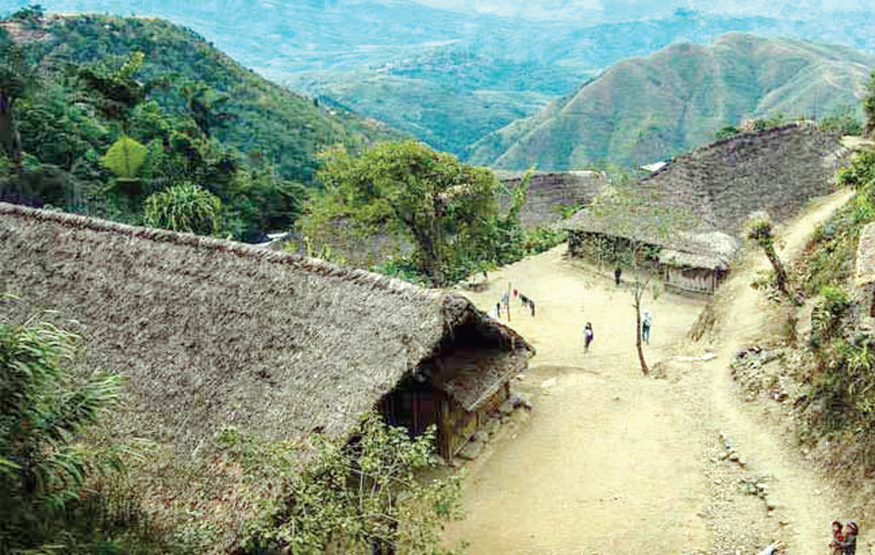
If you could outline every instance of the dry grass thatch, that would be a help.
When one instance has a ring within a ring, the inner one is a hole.
[[[689,214],[698,231],[705,232],[716,230],[733,235],[737,234],[743,221],[754,211],[765,210],[778,220],[792,216],[812,198],[828,194],[833,187],[835,172],[848,152],[837,137],[821,131],[812,124],[795,123],[755,133],[741,133],[677,158],[636,184],[635,188],[641,195],[679,213]],[[562,224],[565,229],[612,234],[618,229],[617,223],[609,220],[597,221],[586,213],[576,215]]]
[[[856,286],[863,287],[870,284],[875,283],[875,223],[870,223],[861,230],[857,251],[854,275],[854,282]]]
[[[527,358],[534,350],[513,331],[481,314],[465,297],[441,291],[424,289],[383,276],[229,241],[125,225],[0,203],[0,288],[21,297],[22,303],[0,305],[1,318],[18,318],[33,308],[58,309],[60,318],[78,320],[85,328],[88,365],[118,372],[126,377],[132,401],[128,424],[140,434],[174,447],[179,455],[186,455],[224,423],[235,424],[242,430],[273,438],[321,431],[333,436],[346,435],[361,413],[370,409],[408,373],[433,356],[460,327],[475,327],[482,339],[501,354]],[[501,356],[492,362],[501,367]]]
[[[836,136],[819,130],[816,125],[802,122],[789,124],[755,133],[741,133],[674,159],[664,167],[640,181],[639,188],[667,201],[673,207],[689,210],[705,229],[712,228],[735,235],[745,218],[755,210],[765,210],[778,220],[794,215],[811,198],[831,193],[835,173],[848,153]]]
[[[563,207],[575,207],[589,204],[596,197],[607,189],[607,175],[600,171],[568,171],[566,172],[538,172],[533,175],[526,201],[520,212],[520,220],[523,227],[527,229],[548,225],[561,219]],[[525,172],[496,172],[506,189],[512,190],[519,186]],[[499,200],[503,209],[507,209],[510,199],[508,195],[502,193]]]

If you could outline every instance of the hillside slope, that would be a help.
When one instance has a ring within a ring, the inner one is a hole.
[[[327,146],[341,142],[353,148],[379,138],[401,136],[374,120],[366,120],[337,107],[327,108],[317,106],[312,100],[269,81],[245,68],[192,31],[162,20],[83,15],[79,16],[48,16],[36,21],[0,20],[0,41],[11,40],[21,45],[28,60],[45,72],[60,72],[66,63],[88,64],[103,63],[116,68],[133,52],[139,50],[145,54],[145,63],[136,77],[145,80],[175,74],[174,85],[187,81],[200,82],[231,97],[223,109],[237,116],[236,123],[216,132],[216,137],[227,146],[244,153],[257,152],[274,162],[282,177],[308,182],[313,179],[316,164],[315,153]],[[176,88],[159,98],[165,109],[183,110],[184,101]]]
[[[521,169],[534,164],[543,169],[556,170],[579,168],[592,164],[640,165],[662,159],[710,142],[716,131],[726,125],[737,125],[744,119],[782,114],[791,117],[820,117],[858,104],[875,58],[845,48],[785,39],[769,39],[743,33],[729,33],[706,47],[686,43],[674,44],[646,58],[629,59],[614,66],[567,98],[525,120],[516,122],[479,141],[471,150],[470,161],[506,169]]]

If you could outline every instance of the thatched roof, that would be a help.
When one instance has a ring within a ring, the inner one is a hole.
[[[621,237],[635,241],[661,247],[659,258],[660,262],[670,265],[714,269],[727,269],[738,248],[738,241],[730,235],[716,230],[704,231],[680,231],[672,229],[669,221],[661,225],[647,207],[641,207],[645,213],[640,217],[649,219],[640,226],[630,225],[629,221],[634,221],[634,216],[627,212],[620,214],[597,215],[590,209],[581,210],[563,222],[563,229],[573,232]]]
[[[857,250],[854,277],[855,286],[861,287],[875,282],[875,223],[869,223],[861,231]]]
[[[568,171],[566,172],[537,172],[533,175],[526,201],[520,212],[520,221],[522,226],[527,229],[548,225],[562,219],[562,207],[575,207],[587,205],[607,188],[607,175],[600,171]],[[497,172],[496,174],[507,189],[515,189],[520,183],[526,172]],[[510,198],[505,194],[500,194],[499,199],[503,210],[508,207]]]
[[[766,210],[777,220],[794,215],[811,198],[832,192],[835,173],[848,153],[836,136],[819,130],[815,124],[793,123],[755,133],[741,133],[673,159],[668,164],[638,182],[637,188],[675,208],[688,210],[705,229],[715,229],[735,235],[750,212]]]
[[[458,331],[477,329],[477,336],[498,355],[480,362],[497,372],[517,371],[518,365],[505,365],[506,357],[526,359],[534,350],[516,333],[480,312],[465,297],[442,291],[424,289],[384,276],[229,241],[125,225],[0,203],[0,288],[21,297],[22,303],[0,305],[0,318],[16,318],[35,308],[59,310],[59,318],[78,320],[85,328],[88,365],[118,372],[126,377],[131,397],[131,423],[140,433],[188,452],[225,422],[271,437],[320,431],[334,436],[347,434],[361,412],[371,409],[410,372],[429,359]],[[478,399],[492,385],[469,385]],[[471,395],[460,395],[460,402],[470,405]]]

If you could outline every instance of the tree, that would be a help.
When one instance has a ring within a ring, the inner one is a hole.
[[[650,266],[655,259],[662,244],[676,237],[684,231],[692,227],[692,219],[686,211],[670,206],[667,200],[653,192],[633,189],[628,183],[621,183],[596,198],[589,208],[591,215],[608,223],[612,237],[602,238],[597,246],[606,261],[618,267],[627,267],[633,270],[630,290],[636,317],[635,341],[641,371],[646,376],[649,372],[642,345],[642,303],[645,292],[649,289],[653,277]]]
[[[124,469],[119,457],[104,458],[80,440],[83,432],[98,421],[104,412],[119,402],[121,391],[120,377],[96,371],[83,376],[72,369],[81,352],[82,337],[33,317],[22,325],[0,324],[0,523],[5,548],[14,551],[54,544],[66,552],[58,521],[68,503],[81,498],[87,478],[94,474]]]
[[[483,235],[483,231],[497,210],[494,195],[497,180],[488,170],[463,164],[450,154],[435,152],[418,141],[380,143],[358,157],[352,157],[344,149],[332,149],[322,154],[323,168],[318,175],[326,190],[325,197],[309,206],[316,222],[325,222],[337,217],[348,218],[366,233],[371,233],[383,226],[401,232],[413,241],[418,267],[437,287],[447,284],[452,261],[469,256],[478,245],[471,239]]]
[[[217,233],[221,227],[221,220],[222,204],[220,199],[199,186],[189,183],[183,183],[178,185],[174,185],[147,198],[144,204],[145,220],[147,225],[169,229],[182,232],[188,232],[205,235],[211,235]]]
[[[787,286],[788,277],[782,262],[778,256],[774,246],[773,225],[770,216],[765,211],[759,211],[750,215],[745,224],[745,234],[747,238],[753,241],[762,248],[773,267],[776,279],[775,284],[779,291],[786,296],[790,296]]]
[[[14,103],[24,95],[27,78],[21,48],[13,43],[0,47],[0,149],[8,155],[15,165],[17,171],[21,172],[22,152],[21,139],[17,127],[14,111]]]
[[[866,91],[863,102],[863,106],[866,119],[866,136],[871,138],[875,129],[875,71],[873,71],[870,76],[870,80],[866,87]]]
[[[216,91],[202,82],[190,82],[180,87],[180,93],[187,102],[191,115],[202,134],[209,139],[215,129],[225,127],[238,118],[237,114],[222,109],[229,102],[230,96]]]
[[[303,469],[292,476],[286,488],[286,499],[271,517],[253,528],[246,552],[261,553],[273,547],[286,552],[306,554],[327,553],[361,554],[428,553],[434,555],[454,553],[440,547],[442,523],[461,517],[459,504],[463,474],[456,473],[445,478],[426,479],[418,474],[434,467],[432,455],[435,432],[434,426],[412,440],[405,428],[387,426],[376,413],[364,416],[349,438],[329,439],[320,435],[312,436],[316,454]],[[232,446],[240,439],[235,432],[226,430],[219,439]]]

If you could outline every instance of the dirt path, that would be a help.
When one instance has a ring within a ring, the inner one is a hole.
[[[510,323],[539,349],[520,388],[533,394],[536,408],[525,425],[497,441],[471,468],[464,499],[467,519],[449,528],[448,538],[470,540],[472,554],[660,553],[749,553],[775,539],[784,539],[795,553],[823,553],[829,522],[840,515],[820,484],[739,398],[727,372],[729,358],[748,333],[759,329],[758,296],[749,286],[753,263],[728,283],[736,294],[715,350],[716,359],[695,364],[672,362],[666,379],[643,379],[634,351],[634,315],[629,291],[614,286],[611,276],[563,257],[564,245],[549,252],[502,269],[490,276],[490,289],[469,296],[482,308],[493,307],[509,283],[538,302],[536,319],[516,308]],[[683,338],[703,307],[704,301],[663,293],[645,302],[654,315],[651,345],[645,350],[649,362],[676,360],[676,355],[701,354],[702,345],[692,346]],[[809,211],[804,221],[787,227],[783,238],[789,251],[800,247],[813,222],[829,214],[843,199],[835,197]],[[769,484],[772,512],[759,498],[741,493],[738,482],[754,476]],[[593,323],[597,337],[589,354],[582,353],[582,326],[587,320]],[[744,466],[722,459],[722,432],[743,458]]]

